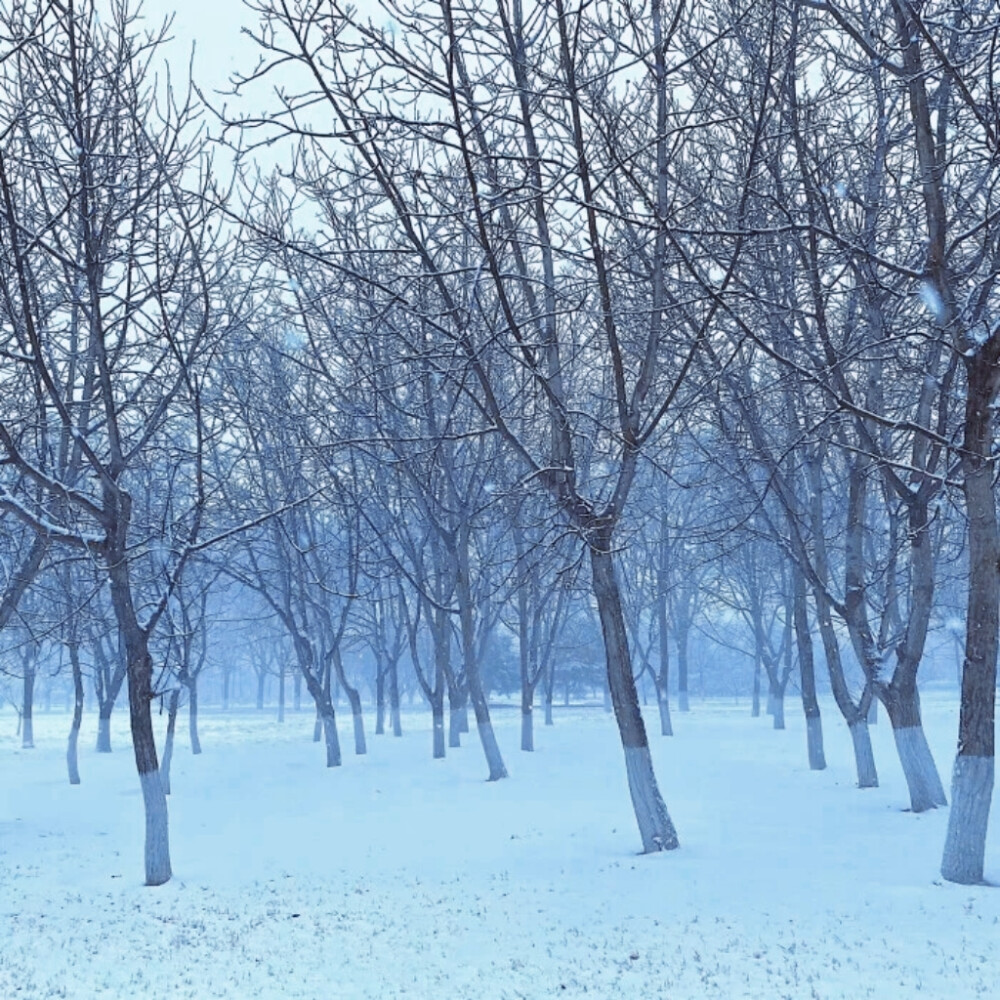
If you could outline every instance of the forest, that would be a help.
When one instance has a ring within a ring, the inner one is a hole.
[[[471,739],[488,792],[509,775],[497,719],[517,718],[519,752],[531,753],[563,711],[589,704],[619,739],[617,780],[631,802],[633,849],[647,855],[692,845],[650,751],[705,699],[729,699],[762,730],[801,712],[802,767],[822,772],[831,731],[848,733],[858,788],[880,785],[871,727],[889,726],[912,820],[947,806],[935,867],[947,883],[983,883],[993,782],[1000,583],[995,417],[1000,389],[1000,12],[990,0],[382,0],[247,0],[233,16],[256,55],[216,94],[163,54],[172,29],[133,0],[10,0],[0,6],[0,680],[4,768],[14,781],[43,714],[66,740],[64,782],[87,783],[91,749],[112,751],[112,720],[125,716],[142,800],[144,883],[161,886],[173,876],[167,807],[177,728],[200,755],[199,722],[231,709],[315,717],[316,767],[338,768],[422,720],[405,753],[431,764]],[[937,761],[925,733],[919,685],[952,693],[952,758]]]

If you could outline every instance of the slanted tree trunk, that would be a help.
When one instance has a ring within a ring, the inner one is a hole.
[[[882,695],[893,732],[894,740],[907,783],[912,811],[921,812],[947,804],[945,793],[922,726],[918,692],[915,683],[906,689],[890,685],[882,689]]]
[[[317,707],[322,723],[322,731],[325,739],[326,751],[326,764],[328,768],[341,766],[342,762],[338,731],[336,725],[335,711],[331,701],[327,698],[326,704]]]
[[[629,789],[645,853],[676,848],[679,844],[676,832],[658,788],[634,682],[620,593],[612,553],[610,531],[606,536],[593,538],[589,547],[594,593],[600,617],[606,652],[608,682],[625,756]]]
[[[496,781],[507,777],[507,771],[495,735],[482,682],[476,651],[469,558],[471,525],[464,520],[458,532],[459,540],[454,553],[456,592],[458,599],[460,626],[460,636],[466,689],[471,700],[481,744],[488,767],[488,781]]]
[[[872,695],[870,686],[866,686],[859,703],[855,703],[848,688],[837,638],[833,625],[828,603],[821,592],[815,592],[818,621],[834,699],[850,731],[855,759],[858,788],[878,787],[878,776],[873,754],[867,719],[869,701]]]
[[[173,752],[179,701],[180,687],[175,687],[170,693],[168,708],[168,719],[163,756],[160,766],[160,777],[165,795],[171,794],[170,774]]]
[[[69,656],[72,670],[73,690],[73,713],[67,748],[67,764],[69,780],[72,785],[79,785],[81,781],[78,764],[78,739],[81,726],[84,703],[84,689],[82,673],[79,657],[79,646],[75,643],[71,642],[69,646]]]
[[[806,721],[808,761],[811,770],[823,770],[826,766],[823,742],[821,715],[816,690],[814,658],[811,635],[809,629],[805,578],[801,568],[794,564],[791,568],[793,580],[793,619],[799,658],[802,702]]]
[[[367,751],[361,699],[358,690],[348,680],[345,673],[339,645],[333,648],[332,658],[336,676],[346,696],[352,714],[354,742],[356,755],[365,755]]]

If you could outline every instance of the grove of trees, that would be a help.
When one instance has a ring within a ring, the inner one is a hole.
[[[171,878],[167,806],[176,719],[187,705],[191,749],[199,753],[198,695],[210,683],[227,706],[233,685],[252,677],[258,709],[276,689],[279,718],[308,695],[328,768],[342,765],[338,709],[349,711],[354,754],[366,754],[369,737],[403,734],[406,700],[431,712],[432,758],[443,758],[474,725],[490,782],[508,777],[490,713],[509,695],[521,717],[521,751],[535,748],[534,708],[603,692],[616,722],[643,851],[673,850],[681,842],[654,771],[642,700],[657,704],[662,738],[691,706],[695,660],[783,728],[789,692],[801,695],[810,768],[825,768],[820,694],[828,688],[853,741],[859,788],[879,783],[868,727],[878,704],[885,710],[915,813],[951,804],[940,871],[951,882],[981,882],[992,791],[1000,593],[994,422],[1000,381],[1000,9],[988,0],[706,0],[384,0],[376,10],[330,0],[248,0],[243,15],[259,52],[225,98],[206,95],[162,63],[170,26],[151,23],[134,0],[14,0],[0,10],[0,672],[28,748],[37,691],[69,698],[68,779],[87,780],[76,746],[88,698],[100,716],[98,750],[110,753],[114,705],[125,698],[145,810],[147,884]],[[918,685],[935,634],[961,643],[961,719],[949,796],[924,734]],[[155,745],[152,712],[169,715],[165,746]]]

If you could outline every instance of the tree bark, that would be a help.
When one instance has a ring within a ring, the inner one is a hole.
[[[69,649],[73,683],[73,713],[67,748],[67,766],[70,785],[79,785],[81,781],[78,764],[78,739],[81,726],[84,704],[84,688],[78,648],[72,643]]]
[[[992,481],[993,403],[996,398],[996,343],[984,357],[985,348],[966,363],[968,384],[962,457],[963,489],[968,520],[969,582],[958,747],[952,778],[952,802],[941,868],[944,879],[970,885],[983,881],[987,830],[995,773],[995,709],[1000,597],[1000,540]]]
[[[170,774],[173,752],[178,711],[180,689],[176,686],[170,693],[168,709],[168,720],[162,760],[160,766],[160,775],[165,795],[171,794]]]
[[[202,751],[199,734],[198,721],[199,700],[198,695],[198,675],[189,675],[187,682],[189,701],[189,738],[192,755],[200,755]]]
[[[912,811],[917,813],[948,804],[944,789],[923,730],[917,688],[914,684],[904,689],[891,684],[881,691],[892,728],[895,743],[907,784]]]
[[[594,594],[599,613],[605,642],[608,683],[625,756],[629,789],[644,851],[649,852],[673,849],[679,846],[677,834],[658,789],[632,672],[620,592],[616,575],[609,537],[589,546]]]
[[[398,682],[398,664],[397,660],[391,660],[389,667],[388,682],[391,725],[394,737],[402,737],[399,687]]]
[[[22,749],[29,749],[34,748],[33,735],[33,712],[35,673],[34,665],[29,663],[27,656],[24,663],[22,695]]]
[[[816,690],[815,668],[811,634],[809,628],[805,579],[801,568],[793,563],[791,569],[793,580],[793,620],[799,656],[801,691],[803,709],[806,721],[808,761],[811,770],[823,770],[826,766],[823,743],[821,715]]]

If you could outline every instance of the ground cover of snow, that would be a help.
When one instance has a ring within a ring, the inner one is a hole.
[[[511,779],[490,785],[474,733],[443,762],[430,760],[430,735],[423,715],[406,715],[404,739],[370,736],[368,757],[354,758],[344,724],[345,766],[327,771],[306,711],[282,725],[251,711],[203,716],[204,755],[192,758],[180,719],[170,804],[174,880],[159,889],[142,887],[142,809],[122,712],[117,713],[113,755],[93,752],[95,720],[88,717],[81,740],[82,786],[67,785],[63,760],[67,715],[36,716],[36,750],[19,750],[11,711],[0,714],[0,991],[2,1000],[222,998],[276,1000],[575,998],[950,998],[1000,997],[1000,889],[943,884],[937,875],[947,810],[912,816],[887,723],[873,730],[882,788],[861,792],[854,787],[849,735],[825,705],[827,771],[813,774],[806,768],[804,726],[790,699],[786,733],[731,702],[695,702],[690,715],[675,714],[675,738],[652,737],[657,774],[683,844],[675,853],[642,857],[624,782],[624,764],[612,719],[598,708],[565,710],[550,730],[538,725],[534,755],[518,751],[519,719],[511,709],[494,712]],[[947,784],[957,723],[955,699],[925,698],[927,733]],[[987,876],[1000,883],[1000,816],[995,802]]]

